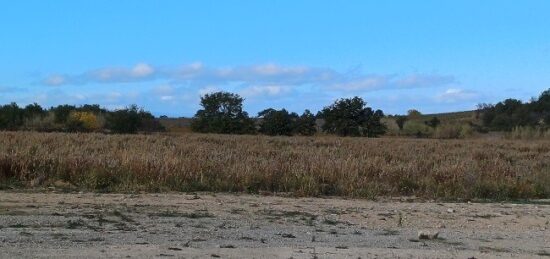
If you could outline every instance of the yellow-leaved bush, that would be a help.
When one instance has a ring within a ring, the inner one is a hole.
[[[83,129],[87,131],[96,131],[100,129],[101,125],[100,121],[96,115],[90,112],[83,112],[73,111],[69,116],[69,124],[77,125]]]

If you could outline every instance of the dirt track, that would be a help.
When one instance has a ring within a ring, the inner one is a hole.
[[[41,257],[84,257],[88,258],[113,257],[155,258],[160,257],[191,258],[387,258],[525,258],[550,256],[550,204],[542,201],[538,204],[438,203],[407,201],[379,201],[305,198],[301,199],[267,196],[212,194],[141,194],[137,195],[84,193],[78,194],[0,192],[0,258]],[[429,240],[417,239],[420,230],[440,233],[437,239]]]

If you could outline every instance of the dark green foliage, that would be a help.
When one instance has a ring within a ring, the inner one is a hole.
[[[310,136],[314,135],[317,131],[316,124],[316,117],[310,111],[306,109],[302,115],[296,119],[294,129],[294,134],[306,136]]]
[[[425,121],[425,123],[426,125],[435,129],[436,128],[440,125],[440,120],[436,117],[432,117],[429,121]]]
[[[24,119],[24,110],[19,107],[16,103],[11,103],[11,104],[0,106],[0,129],[3,129],[14,130],[23,125]]]
[[[66,123],[71,112],[76,110],[76,106],[70,105],[60,105],[56,107],[52,107],[51,110],[54,113],[55,117],[55,122],[58,123],[62,123],[60,124]]]
[[[107,113],[109,112],[105,109],[96,104],[91,105],[87,104],[84,105],[75,109],[78,111],[83,112],[90,112],[97,115],[98,114],[102,114]]]
[[[255,132],[254,122],[242,108],[243,98],[236,94],[225,92],[217,92],[215,93],[207,94],[201,97],[201,105],[203,109],[198,110],[191,125],[192,130],[196,132],[209,133],[232,134],[249,134]]]
[[[325,132],[335,134],[342,136],[357,136],[376,137],[386,133],[386,127],[380,121],[384,115],[382,111],[380,110],[373,111],[370,107],[366,107],[366,103],[359,97],[353,97],[355,98],[340,99],[330,106],[324,108],[319,115],[326,121],[322,127]]]
[[[297,135],[310,136],[316,134],[316,128],[315,117],[309,110],[305,110],[301,116],[295,113],[289,113],[286,109],[278,110],[270,108],[259,113],[258,116],[261,119],[259,132],[263,134],[274,136],[277,135],[282,135],[286,136]]]
[[[261,120],[259,132],[263,134],[274,136],[279,135],[292,136],[294,129],[294,123],[299,116],[295,113],[289,113],[286,109],[278,110],[270,108],[265,110],[258,113],[258,116]]]
[[[36,117],[44,117],[47,113],[48,112],[41,107],[41,106],[36,103],[34,103],[26,106],[23,111],[24,115],[24,118],[29,119]]]
[[[403,130],[403,129],[405,122],[409,119],[405,116],[397,116],[395,119],[395,121],[397,125],[399,128],[399,130]]]
[[[138,130],[142,132],[163,132],[167,130],[165,128],[151,113],[141,110],[139,114],[140,114],[140,125]]]
[[[550,89],[543,92],[539,97],[539,98],[526,103],[515,99],[507,99],[494,105],[488,104],[482,104],[478,105],[478,112],[481,116],[484,127],[485,126],[492,130],[502,130],[509,131],[518,126],[526,126],[547,128],[550,127]]]
[[[130,134],[138,133],[137,132],[141,124],[141,115],[139,114],[144,111],[139,109],[136,105],[132,105],[125,109],[117,110],[111,113],[107,116],[106,125],[107,129],[112,130],[110,131],[114,133],[125,134],[123,133]]]

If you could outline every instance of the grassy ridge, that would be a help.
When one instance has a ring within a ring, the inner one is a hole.
[[[120,192],[149,191],[169,191],[290,192],[300,196],[334,195],[371,198],[382,195],[416,195],[421,197],[453,199],[476,198],[508,199],[521,198],[550,198],[550,141],[533,142],[502,140],[450,140],[382,139],[319,137],[282,137],[185,134],[181,136],[143,135],[115,135],[15,132],[0,132],[0,185],[45,186],[61,182],[78,189]]]

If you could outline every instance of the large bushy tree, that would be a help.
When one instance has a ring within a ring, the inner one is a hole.
[[[325,132],[335,134],[342,136],[357,136],[376,137],[386,133],[386,126],[380,122],[384,114],[380,109],[375,111],[366,106],[366,102],[360,97],[353,97],[355,98],[341,99],[337,100],[331,105],[323,109],[318,115],[325,120],[325,121],[322,127]]]
[[[291,136],[294,131],[294,126],[295,122],[298,117],[297,113],[290,113],[285,109],[277,110],[270,108],[257,113],[260,120],[260,125],[259,132],[263,134],[274,136],[279,135]]]
[[[191,126],[192,130],[196,132],[209,133],[232,134],[243,134],[254,133],[255,129],[254,122],[243,109],[242,106],[244,99],[237,94],[225,92],[216,92],[214,93],[207,94],[201,97],[201,103],[202,109],[198,110],[193,119]]]
[[[285,109],[277,110],[270,108],[258,113],[258,117],[260,120],[260,126],[259,131],[260,133],[273,136],[278,135],[283,135],[287,136],[296,135],[310,136],[316,134],[316,120],[314,115],[309,110],[305,110],[301,116],[293,112],[289,112]]]

